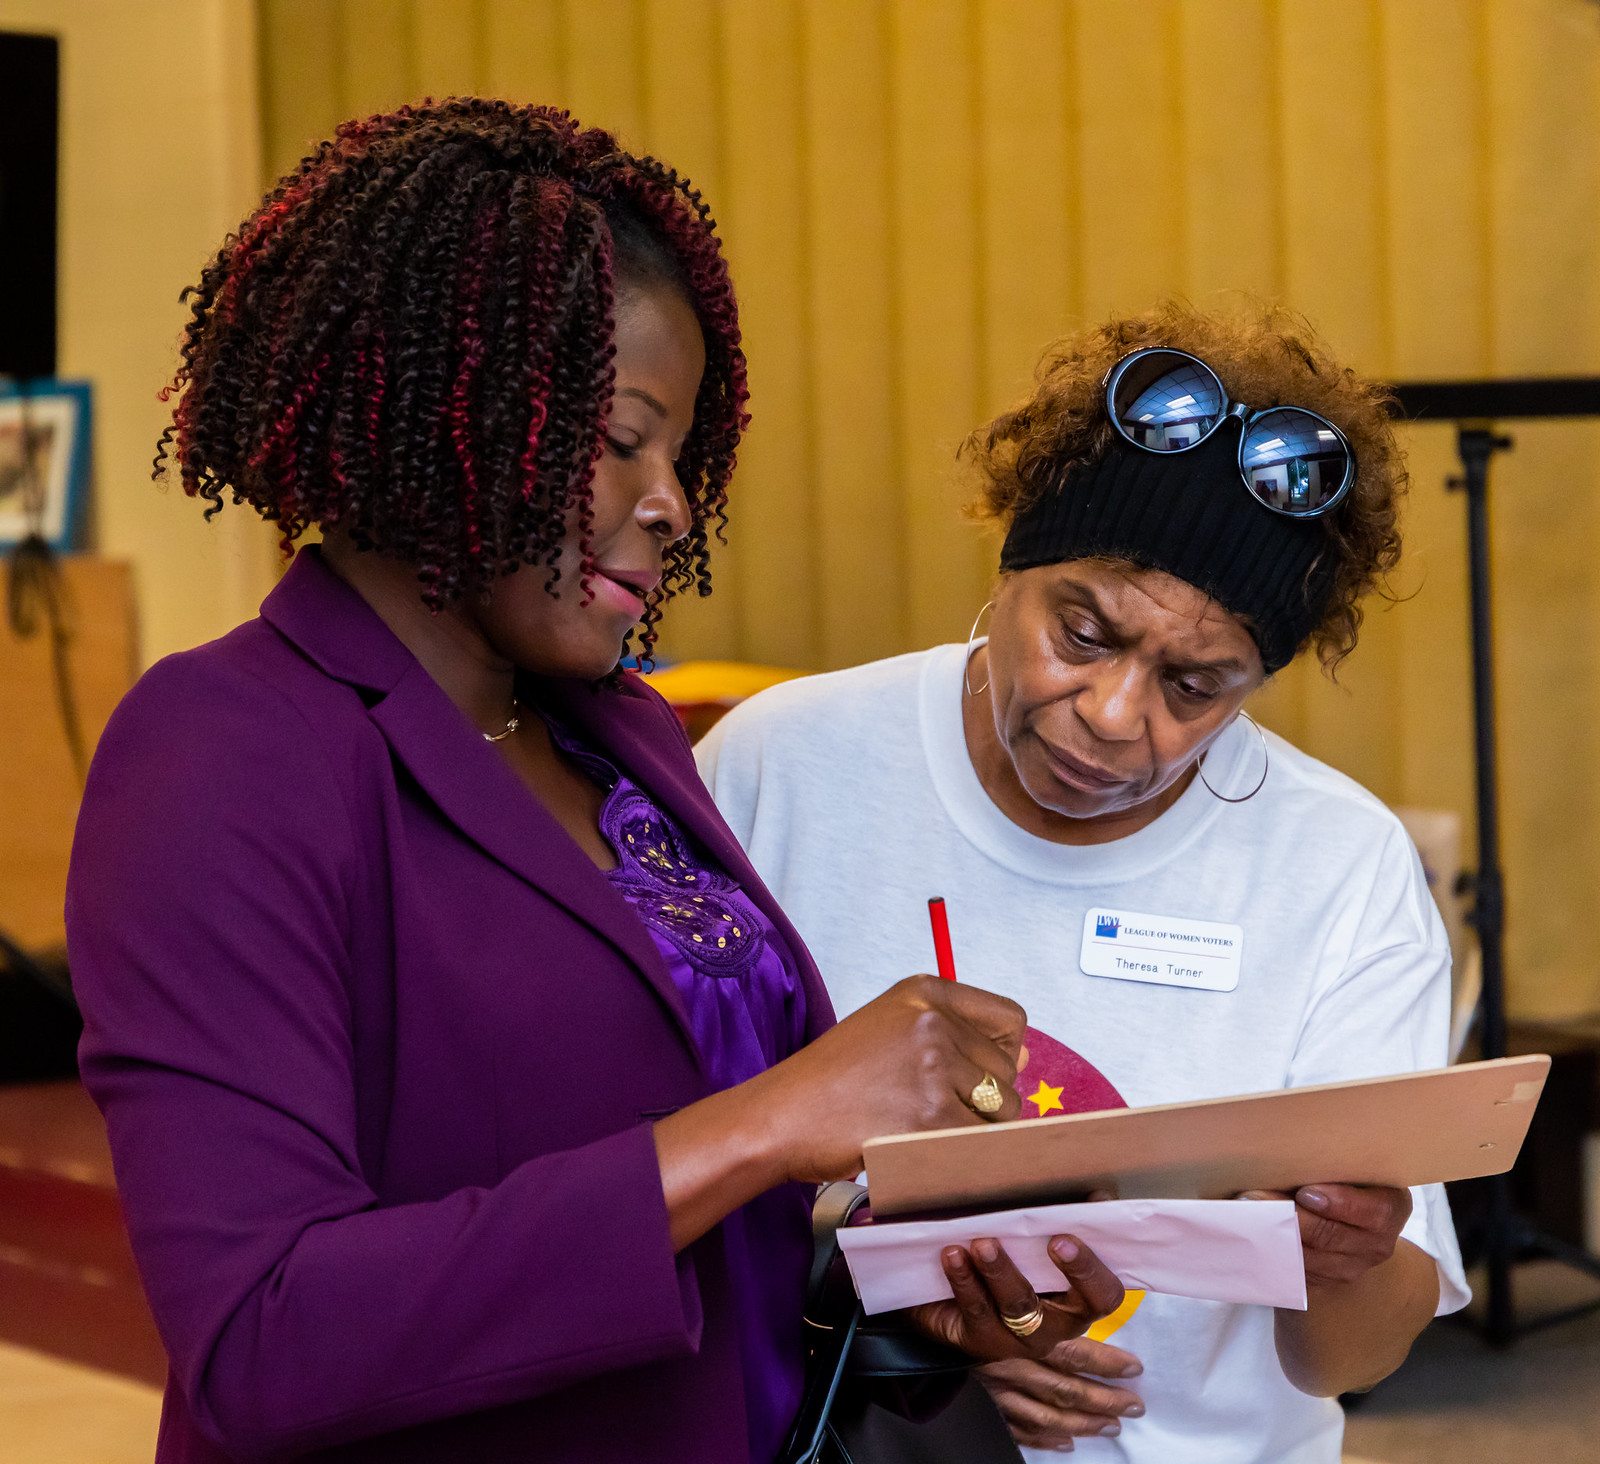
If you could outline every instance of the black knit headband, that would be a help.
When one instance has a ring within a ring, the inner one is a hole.
[[[1002,550],[1000,569],[1010,572],[1095,556],[1123,558],[1186,581],[1241,619],[1255,640],[1268,675],[1286,666],[1320,621],[1333,589],[1334,557],[1327,553],[1327,528],[1318,520],[1300,521],[1269,511],[1246,489],[1237,466],[1238,428],[1227,422],[1199,447],[1180,453],[1158,454],[1116,442],[1098,462],[1070,464],[1059,484],[1048,488],[1013,520]]]

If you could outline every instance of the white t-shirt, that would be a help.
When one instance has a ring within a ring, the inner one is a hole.
[[[1221,802],[1196,779],[1170,809],[1145,829],[1111,843],[1075,848],[1038,839],[1011,822],[985,794],[967,754],[960,710],[964,647],[954,645],[776,686],[735,709],[698,745],[699,768],[723,814],[815,956],[841,1018],[908,974],[934,969],[926,899],[945,896],[960,979],[1019,1000],[1034,1026],[1083,1055],[1134,1107],[1445,1066],[1449,1010],[1449,945],[1414,848],[1396,817],[1357,784],[1268,733],[1270,772],[1258,795],[1240,804]],[[1120,1438],[1078,1440],[1081,1458],[1156,1464],[1339,1464],[1343,1417],[1336,1401],[1307,1397],[1286,1381],[1276,1358],[1272,1310],[1150,1295],[1114,1338],[1143,1361],[1144,1418],[1124,1421]],[[1086,911],[1096,908],[1241,925],[1242,959],[1236,990],[1203,990],[1084,975],[1079,963]],[[1436,1186],[1420,1189],[1403,1235],[1438,1261],[1442,1314],[1469,1300],[1445,1196]],[[1206,778],[1231,797],[1250,792],[1261,772],[1263,749],[1254,730],[1241,720],[1222,735],[1205,760]]]

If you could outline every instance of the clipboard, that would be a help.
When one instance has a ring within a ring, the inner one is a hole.
[[[1221,1199],[1255,1188],[1288,1191],[1316,1182],[1408,1186],[1502,1174],[1515,1163],[1550,1067],[1549,1056],[1535,1055],[1464,1064],[1440,1070],[1190,1102],[1025,1120],[876,1138],[863,1145],[873,1215],[877,1218],[1057,1202],[1097,1189],[1112,1190],[1118,1198]]]

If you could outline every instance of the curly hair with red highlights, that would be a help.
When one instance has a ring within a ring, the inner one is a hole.
[[[694,308],[706,343],[706,366],[677,471],[691,512],[691,531],[669,551],[665,577],[644,613],[642,651],[648,655],[666,598],[690,587],[709,594],[709,533],[720,533],[748,396],[735,297],[712,218],[697,190],[661,161],[624,152],[607,131],[582,128],[563,110],[455,97],[344,124],[284,178],[183,294],[192,307],[174,380],[162,395],[178,400],[153,464],[158,478],[174,465],[185,492],[208,501],[208,518],[231,496],[280,526],[285,553],[309,525],[344,528],[357,544],[416,567],[423,600],[435,610],[525,565],[543,565],[557,594],[559,544],[572,523],[579,529],[587,579],[593,478],[613,391],[614,294],[618,286],[669,284]]]

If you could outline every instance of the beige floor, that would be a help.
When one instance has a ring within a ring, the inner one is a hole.
[[[158,1390],[0,1342],[0,1464],[149,1464],[153,1454],[160,1409]],[[1374,1464],[1348,1455],[1344,1464]]]
[[[1473,1330],[1454,1322],[1435,1323],[1417,1342],[1406,1364],[1362,1401],[1347,1419],[1346,1443],[1351,1454],[1385,1464],[1591,1464],[1600,1459],[1600,1313],[1529,1335],[1505,1352],[1490,1351]],[[1596,1283],[1548,1262],[1519,1267],[1516,1287],[1522,1315],[1530,1317],[1597,1296]]]
[[[160,1409],[160,1394],[157,1390],[0,1342],[0,1464],[149,1464],[153,1454]],[[1344,1464],[1374,1464],[1348,1455]]]
[[[162,1395],[153,1388],[0,1342],[0,1464],[148,1464],[153,1457]]]
[[[1348,1419],[1346,1464],[1591,1464],[1600,1458],[1600,1314],[1525,1338],[1509,1353],[1492,1353],[1468,1328],[1438,1323],[1421,1337],[1407,1365],[1372,1394]],[[0,1342],[0,1464],[150,1464],[161,1409],[158,1390]],[[1519,1292],[1531,1311],[1595,1295],[1592,1283],[1554,1267],[1529,1266],[1519,1274]]]

